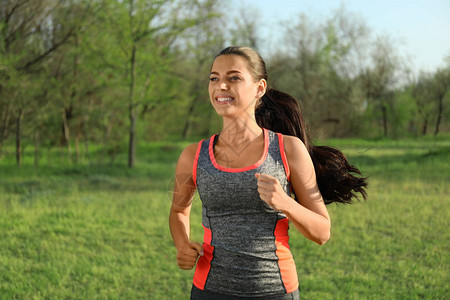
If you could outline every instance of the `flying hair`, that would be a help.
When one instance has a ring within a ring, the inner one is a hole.
[[[260,98],[259,102],[256,106],[255,113],[256,120],[259,126],[285,135],[296,136],[304,143],[312,159],[315,168],[317,184],[324,200],[325,204],[336,203],[343,203],[350,204],[360,195],[367,200],[367,194],[366,190],[368,185],[367,178],[363,176],[358,168],[350,164],[344,154],[337,148],[326,146],[314,146],[311,142],[307,132],[299,101],[294,97],[277,89],[268,88],[265,94]],[[262,79],[268,81],[268,76],[265,63],[261,56],[254,49],[247,47],[227,47],[220,52],[216,57],[223,55],[237,55],[244,58],[248,64],[248,69],[254,80],[256,82]]]

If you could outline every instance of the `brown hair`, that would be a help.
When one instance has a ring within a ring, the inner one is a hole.
[[[361,172],[354,166],[350,165],[348,161],[342,152],[336,148],[325,146],[313,146],[307,133],[300,106],[298,100],[290,95],[275,89],[268,88],[265,94],[257,105],[255,111],[256,120],[259,126],[284,134],[298,137],[305,145],[312,159],[315,169],[318,186],[326,204],[335,202],[342,203],[353,203],[353,198],[357,197],[358,192],[366,200],[367,177],[362,177]],[[261,56],[254,50],[248,47],[227,47],[220,52],[216,57],[223,55],[237,55],[243,57],[247,61],[249,71],[256,82],[262,79],[267,81],[268,77],[265,63]]]

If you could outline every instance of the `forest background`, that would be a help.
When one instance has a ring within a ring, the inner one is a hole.
[[[290,234],[290,246],[296,261],[303,299],[449,299],[450,169],[450,55],[432,72],[414,72],[411,63],[399,52],[398,41],[388,34],[376,34],[360,16],[342,7],[319,21],[300,14],[281,27],[279,48],[267,49],[260,34],[262,20],[252,7],[237,11],[227,0],[0,0],[0,299],[188,299],[194,271],[178,270],[168,224],[176,160],[183,148],[220,130],[220,120],[210,106],[207,90],[211,60],[223,47],[230,45],[248,45],[263,53],[269,70],[269,84],[299,98],[313,141],[337,147],[369,178],[368,201],[349,206],[327,206],[333,223],[332,239],[320,248],[293,229]],[[201,202],[196,194],[191,213],[191,236],[194,241],[202,241]]]
[[[212,57],[227,45],[247,45],[259,50],[265,46],[260,41],[258,16],[248,9],[238,12],[230,23],[229,6],[216,0],[128,1],[104,0],[94,1],[72,0],[9,0],[0,2],[0,163],[6,156],[21,164],[22,154],[26,148],[34,150],[34,164],[38,166],[42,153],[54,150],[65,152],[70,163],[89,162],[89,148],[95,146],[103,151],[102,160],[114,162],[119,153],[127,152],[127,164],[131,167],[135,165],[137,145],[141,142],[163,140],[183,140],[209,136],[220,128],[221,123],[210,106],[207,93],[208,74]],[[299,99],[313,138],[346,137],[381,138],[415,137],[428,134],[438,135],[449,130],[450,99],[448,91],[450,84],[450,54],[439,69],[432,72],[412,72],[410,63],[398,52],[395,41],[388,34],[374,35],[362,18],[342,7],[320,22],[302,14],[284,26],[282,47],[270,50],[265,58],[268,66],[270,85],[292,94]]]

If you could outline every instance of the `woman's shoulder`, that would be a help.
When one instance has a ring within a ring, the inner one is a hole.
[[[197,150],[199,146],[202,141],[198,142],[196,142],[189,145],[184,148],[179,157],[179,161],[181,160],[194,161]]]
[[[304,148],[306,151],[306,148],[304,144],[298,137],[289,135],[282,135],[283,139],[283,143],[286,150],[301,150],[301,148]]]
[[[298,137],[287,135],[282,135],[283,137],[283,141],[286,158],[287,158],[288,162],[292,162],[304,159],[305,158],[310,158],[308,151],[305,145]]]
[[[201,145],[206,141],[203,138],[201,141],[190,144],[183,149],[178,159],[177,167],[178,166],[185,168],[190,168],[192,167],[197,155],[199,154],[200,149]]]

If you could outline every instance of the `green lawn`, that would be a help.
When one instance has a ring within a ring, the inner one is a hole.
[[[182,271],[177,268],[167,220],[170,204],[170,187],[176,159],[186,143],[156,143],[140,146],[138,166],[131,170],[119,165],[108,166],[68,165],[63,156],[44,157],[39,168],[28,165],[29,158],[25,157],[25,164],[19,169],[5,157],[0,163],[0,299],[188,299],[193,271]],[[449,278],[450,260],[449,237],[450,217],[450,138],[446,136],[438,139],[429,137],[418,140],[384,141],[354,140],[332,140],[326,142],[340,147],[352,162],[370,177],[369,200],[351,206],[333,205],[328,206],[332,221],[332,239],[323,246],[317,246],[291,228],[291,249],[296,260],[300,279],[302,299],[450,299]],[[200,242],[203,233],[200,222],[200,200],[196,197],[192,214],[192,237]]]

